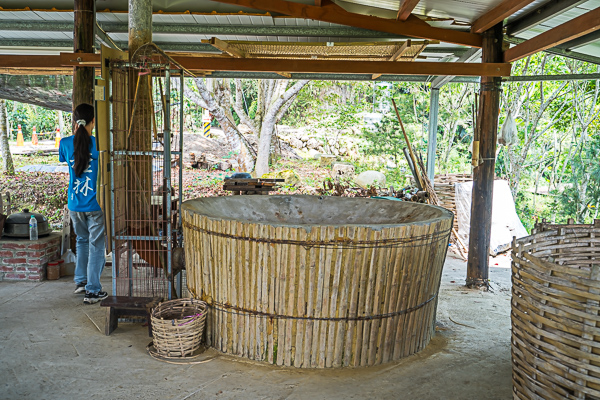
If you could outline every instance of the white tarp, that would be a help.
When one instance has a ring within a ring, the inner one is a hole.
[[[514,201],[507,181],[501,180],[495,180],[493,192],[492,221],[490,245],[490,254],[495,256],[497,254],[508,249],[512,242],[513,236],[520,238],[528,235],[516,212]],[[455,200],[459,230],[458,235],[465,244],[469,242],[472,190],[473,182],[455,183]]]

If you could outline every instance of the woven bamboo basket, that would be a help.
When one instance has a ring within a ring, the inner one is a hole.
[[[454,213],[453,226],[457,233],[459,231],[457,214],[455,184],[459,183],[472,181],[472,174],[444,174],[442,175],[436,175],[434,179],[435,186],[434,188],[437,195],[440,200],[440,205]]]
[[[168,358],[181,358],[192,355],[200,346],[202,340],[207,312],[207,306],[205,302],[191,298],[189,299],[179,299],[163,302],[153,309],[151,314],[153,343],[156,353],[161,356]]]
[[[600,219],[593,225],[574,225],[571,220],[567,225],[538,224],[532,235],[513,241],[512,257],[512,334],[513,390],[515,399],[600,399]]]
[[[377,365],[414,354],[426,346],[434,333],[437,296],[451,228],[452,214],[443,208],[423,204],[375,199],[305,196],[231,196],[215,198],[202,198],[185,202],[182,207],[183,212],[188,288],[195,297],[206,301],[211,309],[207,324],[207,344],[222,352],[274,364],[307,368]]]

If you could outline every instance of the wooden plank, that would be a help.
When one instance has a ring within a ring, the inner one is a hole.
[[[509,49],[504,52],[504,58],[505,62],[513,62],[530,55],[559,45],[600,29],[600,8],[597,8],[545,32],[514,47]]]
[[[205,43],[207,42],[216,48],[228,54],[233,57],[238,58],[245,58],[246,54],[240,50],[235,48],[225,41],[219,39],[213,36],[209,41],[201,40]]]
[[[108,336],[117,328],[118,324],[118,318],[114,308],[109,306],[106,310],[105,315],[105,335]]]
[[[396,19],[400,21],[406,21],[420,0],[404,0],[398,12],[397,17]]]
[[[395,20],[353,13],[349,12],[334,4],[323,7],[309,5],[283,0],[214,0],[221,3],[231,4],[295,17],[327,22],[407,36],[428,39],[434,39],[446,42],[472,47],[481,47],[481,37],[476,34],[447,29],[433,27],[409,20],[400,22]]]
[[[535,0],[505,0],[491,10],[480,17],[472,24],[471,33],[482,33],[507,18],[534,1]]]
[[[267,191],[265,192],[271,191],[277,189],[273,187],[248,186],[228,186],[226,185],[222,188],[227,191]]]
[[[249,179],[225,178],[224,181],[228,183],[232,183],[231,182],[235,183],[239,182],[244,183],[250,183],[254,182],[257,183],[264,182],[262,183],[268,182],[266,183],[277,182],[285,182],[285,179],[261,179],[263,178]]]

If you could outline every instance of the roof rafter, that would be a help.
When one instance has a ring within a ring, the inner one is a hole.
[[[207,41],[202,41],[203,43],[207,42],[216,48],[229,55],[233,57],[240,58],[245,58],[246,54],[242,51],[231,46],[225,41],[219,39],[214,37]]]
[[[481,33],[492,27],[526,6],[536,0],[505,0],[494,8],[477,19],[472,25],[471,32],[474,33]]]
[[[412,44],[411,40],[407,40],[407,41],[403,43],[397,51],[390,57],[389,61],[395,61],[399,58],[410,48]],[[373,74],[371,79],[376,79],[382,75],[383,74]]]
[[[232,4],[259,10],[278,13],[299,18],[304,18],[367,29],[425,39],[432,39],[472,47],[481,47],[482,40],[480,35],[448,29],[437,28],[414,21],[400,21],[353,13],[349,12],[334,4],[320,7],[284,0],[213,0],[220,3]]]
[[[406,21],[420,0],[404,0],[401,7],[400,8],[397,15],[397,20],[402,21]]]
[[[512,62],[528,56],[535,53],[555,47],[561,44],[575,39],[600,29],[600,7],[560,25],[505,51],[504,56],[505,62]]]
[[[553,0],[544,5],[513,21],[506,25],[506,34],[512,36],[516,35],[532,27],[540,24],[552,18],[558,13],[566,11],[583,3],[588,0]]]
[[[481,56],[481,49],[471,49],[466,53],[458,58],[457,62],[465,62],[469,63],[473,61]],[[431,83],[431,88],[440,88],[449,82],[453,80],[454,76],[450,75],[444,76],[439,76],[434,79]]]
[[[557,47],[569,50],[578,48],[592,43],[600,39],[600,30],[596,31],[567,42]]]

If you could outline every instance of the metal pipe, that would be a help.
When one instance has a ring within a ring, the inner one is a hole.
[[[165,102],[166,106],[165,113],[165,128],[163,133],[164,155],[164,162],[163,171],[165,183],[164,190],[167,194],[166,200],[163,205],[163,222],[166,217],[166,231],[164,234],[167,238],[167,279],[172,279],[172,237],[171,214],[171,139],[171,131],[170,108],[171,105],[170,94],[171,87],[170,82],[170,69],[165,69]],[[172,285],[169,284],[167,289],[168,293],[168,300],[172,299]]]
[[[429,132],[427,155],[427,174],[432,184],[434,180],[437,139],[438,118],[439,102],[439,88],[431,88],[430,101],[429,124],[428,128]]]
[[[179,88],[180,108],[180,115],[179,158],[179,167],[178,200],[178,215],[177,238],[180,242],[178,244],[179,248],[183,246],[182,231],[182,214],[183,180],[183,140],[184,118],[184,71],[180,69],[180,84]],[[182,277],[183,271],[180,271],[177,276],[177,286],[179,295],[183,296],[183,282]]]
[[[117,282],[118,272],[116,268],[116,262],[115,257],[116,249],[115,228],[114,224],[115,218],[115,206],[114,169],[114,162],[113,131],[113,121],[112,84],[112,71],[109,71],[109,79],[106,83],[107,87],[106,88],[107,92],[109,123],[109,145],[110,167],[110,187],[111,193],[110,197],[111,205],[111,225],[112,251],[112,294],[117,295]]]

